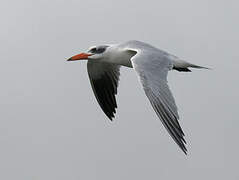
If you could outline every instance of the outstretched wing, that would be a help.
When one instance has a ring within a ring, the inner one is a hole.
[[[117,88],[119,79],[120,71],[120,66],[107,63],[102,63],[92,62],[88,61],[87,65],[88,73],[92,88],[96,98],[100,106],[109,119],[112,120],[113,117],[114,119],[114,115],[116,112],[117,105],[115,96],[117,93]]]
[[[169,88],[167,82],[167,75],[169,70],[172,69],[172,62],[167,55],[158,53],[154,53],[154,51],[139,51],[136,55],[131,58],[132,63],[133,67],[137,73],[143,87],[144,91],[157,115],[171,136],[186,155],[187,150],[185,146],[186,142],[184,138],[184,134],[180,125],[178,121],[179,118],[175,101]]]

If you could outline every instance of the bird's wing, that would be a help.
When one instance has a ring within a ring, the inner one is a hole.
[[[92,88],[96,98],[100,106],[109,119],[112,120],[113,117],[114,119],[114,115],[116,112],[117,105],[115,96],[117,93],[117,88],[119,79],[120,71],[120,66],[107,63],[102,63],[92,62],[88,61],[87,65],[88,73]]]
[[[169,70],[172,69],[172,62],[167,55],[161,54],[154,51],[150,52],[151,51],[144,51],[134,50],[138,53],[130,59],[131,60],[133,67],[137,73],[146,95],[150,102],[157,115],[171,136],[183,151],[186,155],[187,150],[185,146],[186,143],[184,139],[184,134],[180,125],[178,121],[179,117],[176,106],[175,101],[167,83],[167,75]]]

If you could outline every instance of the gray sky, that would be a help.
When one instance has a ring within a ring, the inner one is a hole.
[[[238,167],[238,154],[239,150],[238,139],[239,132],[238,111],[238,59],[239,35],[238,12],[239,1],[217,0],[207,0],[193,1],[189,0],[173,1],[129,1],[125,0],[117,1],[104,0],[100,1],[67,0],[49,1],[43,0],[33,1],[27,0],[13,1],[1,1],[0,12],[1,25],[0,34],[1,59],[0,74],[1,89],[0,98],[1,115],[0,126],[0,179],[9,180],[75,180],[82,179],[87,180],[158,179],[170,180],[176,178],[187,180],[215,179],[220,180],[228,179],[233,180],[239,178]],[[103,113],[97,103],[90,86],[86,69],[86,62],[79,62],[71,63],[64,61],[69,57],[85,50],[90,46],[106,43],[117,43],[127,41],[132,39],[145,41],[190,62],[200,65],[211,67],[213,71],[203,70],[196,70],[192,73],[170,72],[168,80],[179,108],[180,122],[185,132],[189,154],[185,156],[170,137],[153,111],[138,81],[135,73],[132,69],[122,68],[122,74],[119,88],[118,101],[118,109],[115,121],[111,123]]]

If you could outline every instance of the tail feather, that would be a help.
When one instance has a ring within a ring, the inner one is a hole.
[[[191,70],[187,68],[192,68],[205,69],[211,69],[206,67],[200,66],[186,62],[187,61],[180,60],[176,59],[178,60],[173,60],[173,69],[174,69],[181,72],[183,71],[184,72],[191,72]]]

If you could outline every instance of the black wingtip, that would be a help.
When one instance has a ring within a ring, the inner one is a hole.
[[[115,117],[114,113],[110,114],[109,114],[105,112],[106,116],[108,117],[111,122],[113,122],[113,121]]]
[[[187,144],[184,138],[181,138],[181,140],[182,140],[180,144],[178,144],[180,148],[184,153],[186,155],[187,155],[187,151],[186,144]]]

